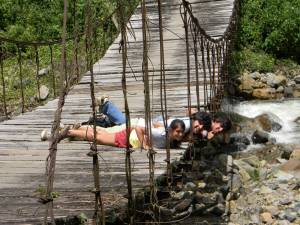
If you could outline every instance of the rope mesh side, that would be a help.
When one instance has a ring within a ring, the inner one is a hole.
[[[6,102],[6,88],[4,76],[4,53],[3,49],[2,42],[0,42],[0,69],[2,85],[3,104],[3,107],[5,118],[8,119],[7,105]]]
[[[207,34],[205,30],[201,27],[197,18],[193,14],[192,7],[190,3],[185,0],[182,0],[181,9],[181,14],[184,25],[186,29],[186,40],[189,38],[189,33],[191,33],[194,42],[193,49],[195,60],[195,64],[198,65],[197,60],[201,57],[201,67],[196,67],[196,75],[198,72],[198,68],[203,73],[203,95],[204,109],[213,113],[220,110],[222,99],[224,95],[225,87],[228,81],[228,59],[231,47],[227,43],[232,44],[232,40],[236,27],[236,23],[239,10],[239,1],[235,1],[233,11],[227,28],[222,36],[218,38],[214,38]],[[190,67],[189,60],[190,56],[188,50],[190,47],[188,41],[186,41],[187,51],[187,71],[190,72]],[[199,46],[200,51],[197,50]],[[198,53],[201,55],[198,57]]]
[[[68,1],[64,0],[64,11],[63,28],[62,39],[61,62],[60,86],[60,94],[57,108],[55,112],[55,116],[51,131],[51,136],[49,146],[49,153],[46,160],[46,175],[47,179],[46,183],[47,185],[45,197],[42,201],[46,206],[43,224],[46,225],[47,223],[49,212],[50,214],[52,224],[55,224],[53,212],[53,199],[52,197],[54,178],[56,161],[57,145],[61,138],[59,133],[59,129],[61,118],[62,109],[65,102],[65,97],[67,94],[67,85],[64,85],[65,76],[66,72],[66,59],[65,55],[66,47],[66,35],[67,19],[67,15]]]
[[[128,196],[128,212],[129,224],[134,225],[135,223],[135,209],[133,192],[132,187],[132,178],[131,171],[132,173],[131,159],[131,155],[132,151],[129,144],[129,139],[131,128],[129,108],[128,104],[127,95],[126,69],[127,53],[127,36],[125,19],[124,12],[124,8],[121,6],[124,6],[124,0],[118,0],[118,22],[120,27],[121,37],[120,45],[121,49],[122,57],[122,87],[124,99],[124,104],[126,120],[126,143],[127,143],[125,155],[125,169],[127,186]]]
[[[40,69],[39,62],[39,57],[38,46],[34,46],[35,52],[36,69],[36,75],[37,89],[38,97],[39,101],[41,97],[40,91],[40,87],[39,72],[39,67]]]
[[[154,179],[155,169],[155,156],[156,152],[153,148],[152,135],[152,131],[151,127],[152,123],[151,111],[150,104],[151,106],[150,93],[150,88],[148,64],[148,36],[149,34],[147,21],[147,17],[146,0],[143,0],[141,4],[142,14],[142,23],[143,45],[143,60],[142,67],[144,82],[144,95],[145,117],[145,134],[149,141],[148,157],[149,159],[149,174],[150,196],[150,202],[151,208],[149,209],[153,212],[152,218],[155,224],[157,220],[156,209],[157,199],[155,183]]]

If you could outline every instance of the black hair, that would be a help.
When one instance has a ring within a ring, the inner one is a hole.
[[[195,120],[199,121],[199,123],[203,124],[203,129],[209,131],[211,130],[211,126],[212,120],[210,115],[206,112],[199,112],[201,111],[194,113],[191,118],[193,119],[191,120]]]
[[[184,132],[185,128],[185,125],[183,121],[179,119],[174,119],[171,123],[169,127],[169,128],[174,129],[176,129],[178,127],[182,128]]]
[[[185,125],[183,121],[179,119],[174,119],[171,123],[169,127],[171,129],[175,129],[179,127],[183,130],[184,133],[185,129]],[[181,141],[175,140],[171,140],[170,143],[170,148],[179,148],[181,144]]]
[[[220,124],[223,129],[223,131],[227,131],[231,129],[232,125],[232,123],[228,116],[223,112],[218,112],[214,115],[213,120],[215,122],[221,123]]]

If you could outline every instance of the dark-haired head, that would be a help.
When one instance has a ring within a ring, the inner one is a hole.
[[[197,121],[203,126],[203,129],[209,131],[211,129],[211,125],[212,119],[211,121],[211,116],[206,112],[198,111],[200,112],[197,112],[193,114],[192,115],[192,120]]]
[[[179,146],[183,137],[185,129],[185,125],[183,121],[179,119],[174,119],[171,123],[169,127],[169,134],[171,147],[172,147],[172,143],[175,143],[176,141],[176,146]]]
[[[232,125],[232,123],[228,116],[225,113],[219,112],[214,115],[212,125],[212,130],[214,133],[218,133],[223,131],[227,131],[231,129]]]

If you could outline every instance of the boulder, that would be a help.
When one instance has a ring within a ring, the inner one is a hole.
[[[300,116],[298,117],[293,121],[296,123],[300,124]]]
[[[265,131],[271,132],[272,131],[279,131],[282,127],[280,123],[278,122],[281,122],[279,118],[275,115],[271,113],[266,113],[259,115],[254,118],[254,123],[260,124],[258,125]]]
[[[242,76],[239,79],[240,83],[239,88],[239,90],[243,93],[251,94],[253,91],[253,86],[254,86],[256,82],[251,76],[248,72],[244,72]]]
[[[287,86],[289,87],[285,87],[284,90],[284,97],[293,97],[293,87],[291,86]]]
[[[268,87],[265,83],[258,81],[256,81],[256,82],[252,84],[252,86],[254,89],[261,88],[267,88]]]
[[[295,77],[294,76],[294,80],[296,84],[300,84],[300,75],[299,75]]]
[[[298,90],[293,90],[293,97],[298,98],[300,97],[300,91]]]
[[[250,73],[251,78],[256,79],[254,80],[258,80],[261,79],[262,75],[258,72],[252,72],[254,73]]]
[[[275,84],[273,83],[275,79],[276,75],[273,73],[266,73],[266,77],[265,75],[266,79],[266,82],[269,87],[275,87]]]
[[[256,130],[253,134],[251,138],[254,144],[257,144],[264,143],[268,142],[269,138],[269,134],[263,131]]]
[[[272,224],[273,222],[272,215],[268,212],[263,212],[265,213],[261,213],[260,216],[262,222],[266,224]]]
[[[283,86],[279,86],[276,90],[277,93],[283,93],[284,91],[284,87]]]
[[[300,149],[294,149],[291,154],[290,157],[291,159],[300,158]]]
[[[188,209],[192,202],[192,200],[190,199],[184,199],[184,200],[177,204],[174,209],[175,209],[176,212],[180,212],[184,211]]]
[[[48,87],[47,87],[44,85],[42,85],[39,90],[39,95],[37,92],[37,96],[40,101],[46,100],[50,92],[49,91]]]
[[[277,77],[276,75],[272,83],[274,86],[274,87],[285,86],[287,82],[287,78],[285,76],[281,75],[277,75]]]
[[[293,158],[289,160],[285,163],[280,166],[281,170],[285,171],[289,171],[298,172],[300,171],[300,158]]]
[[[233,133],[231,134],[230,135],[230,139],[229,143],[231,144],[239,142],[237,143],[245,143],[243,144],[248,145],[250,144],[250,140],[244,135],[240,133]]]
[[[49,68],[44,68],[38,71],[38,76],[40,77],[45,76],[49,74],[50,70]]]
[[[276,89],[274,88],[261,88],[253,90],[252,95],[254,98],[261,99],[272,99],[276,98]]]

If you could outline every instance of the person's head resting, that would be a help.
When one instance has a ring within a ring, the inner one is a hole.
[[[185,129],[185,125],[183,121],[179,119],[174,119],[171,123],[168,130],[169,134],[170,140],[174,140],[181,141],[183,137]]]
[[[192,122],[193,132],[194,134],[198,134],[203,130],[207,130],[208,132],[211,128],[212,121],[210,115],[206,112],[200,112],[200,111],[193,114],[192,115]]]
[[[212,124],[211,125],[211,131],[215,134],[222,132],[224,132],[230,130],[232,126],[231,120],[229,118],[225,113],[219,112],[213,116]]]

